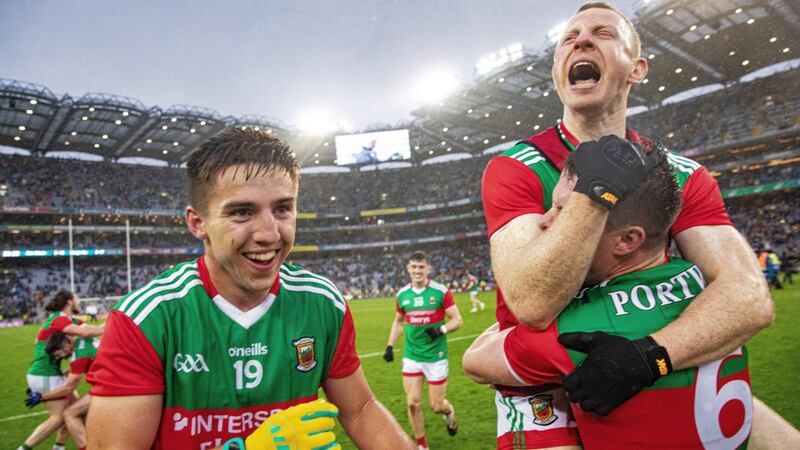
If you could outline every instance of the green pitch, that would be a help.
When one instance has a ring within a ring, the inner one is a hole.
[[[460,430],[456,437],[449,437],[441,417],[426,410],[426,437],[432,449],[455,448],[461,450],[494,448],[495,416],[492,390],[473,383],[461,371],[461,356],[474,338],[494,321],[494,293],[481,293],[481,299],[487,303],[487,310],[469,314],[470,304],[467,293],[454,296],[466,323],[462,329],[449,335],[450,371],[447,397],[455,404]],[[796,374],[800,373],[800,361],[796,356],[798,347],[796,330],[800,327],[800,283],[778,291],[772,290],[778,315],[775,324],[755,337],[749,345],[751,352],[751,376],[754,393],[796,426],[800,428],[800,386],[796,382]],[[386,363],[381,359],[394,315],[394,305],[391,299],[356,300],[350,303],[357,330],[357,346],[367,378],[378,399],[394,414],[407,432],[411,433],[405,409],[405,402],[400,375],[400,358],[402,354],[402,336],[396,347],[394,363]],[[44,407],[40,405],[29,411],[23,404],[26,385],[25,374],[32,355],[34,336],[39,328],[32,326],[0,330],[1,354],[5,364],[0,367],[0,376],[5,382],[0,385],[0,448],[16,448],[45,417]],[[342,429],[336,431],[346,448],[355,448],[347,439]],[[53,441],[52,437],[38,448],[50,448]]]

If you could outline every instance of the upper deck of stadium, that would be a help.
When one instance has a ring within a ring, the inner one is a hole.
[[[137,99],[112,94],[88,93],[76,98],[67,94],[59,96],[46,87],[23,81],[0,79],[0,144],[36,155],[67,151],[88,153],[109,161],[145,157],[180,166],[205,138],[231,127],[251,127],[275,133],[291,145],[304,168],[337,164],[332,135],[314,136],[302,133],[278,119],[260,116],[227,117],[212,109],[188,105],[147,106]],[[759,72],[780,65],[797,65],[798,40],[794,38],[800,33],[800,3],[783,0],[719,0],[663,1],[640,1],[634,19],[642,38],[642,53],[650,62],[650,71],[644,84],[633,89],[630,101],[632,112],[650,110],[699,92],[730,87],[758,76]],[[419,165],[428,160],[450,154],[477,155],[496,145],[520,139],[554,124],[561,115],[561,105],[553,90],[550,74],[553,46],[541,52],[530,52],[523,46],[495,62],[490,69],[479,72],[471,84],[463,87],[439,103],[418,108],[410,122],[374,127],[363,131],[404,128],[409,130],[412,157],[408,165]]]

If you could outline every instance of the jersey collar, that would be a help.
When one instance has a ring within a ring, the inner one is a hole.
[[[219,294],[210,277],[207,266],[205,262],[205,255],[197,259],[198,271],[204,287],[210,297],[213,298]],[[269,293],[277,296],[280,289],[280,273],[277,274]]]
[[[562,144],[571,152],[575,150],[580,143],[580,142],[566,127],[562,121],[555,127]],[[626,129],[626,139],[632,142],[644,145],[648,143],[634,130],[630,129]]]

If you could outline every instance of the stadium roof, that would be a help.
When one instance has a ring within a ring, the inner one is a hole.
[[[180,105],[165,108],[147,107],[137,100],[116,95],[89,93],[77,99],[65,95],[60,99],[44,86],[13,80],[0,80],[0,144],[39,153],[58,151],[76,151],[94,154],[111,160],[123,157],[149,157],[180,165],[206,137],[230,127],[252,127],[275,132],[295,149],[303,167],[336,164],[333,136],[311,136],[292,131],[275,119],[257,116],[225,117],[208,108]],[[646,83],[632,90],[630,106],[653,106],[678,93],[708,85],[733,83],[748,73],[795,58],[799,50],[795,37],[800,33],[800,3],[788,0],[642,0],[638,6],[635,21],[641,35],[643,56],[649,58],[650,70]],[[437,104],[422,107],[412,112],[413,122],[387,125],[383,129],[409,128],[413,158],[416,163],[448,153],[480,154],[485,149],[506,141],[522,138],[551,125],[561,116],[561,106],[550,80],[552,48],[536,54],[523,49],[520,57],[477,77],[472,85],[463,88]]]

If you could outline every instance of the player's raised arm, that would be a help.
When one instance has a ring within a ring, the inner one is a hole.
[[[159,395],[148,395],[117,397],[102,397],[94,396],[87,417],[86,433],[88,441],[88,448],[110,450],[125,450],[150,449],[157,433],[161,416],[163,396]]]
[[[339,420],[347,433],[359,449],[415,449],[415,446],[391,414],[375,397],[368,385],[361,367],[345,378],[329,378],[323,385],[327,398],[339,408]]]
[[[768,288],[752,249],[738,231],[731,226],[703,226],[690,228],[676,235],[675,240],[685,258],[696,264],[703,274],[708,285],[677,320],[652,336],[668,350],[673,366],[677,369],[695,366],[726,356],[774,320],[774,310]]]
[[[95,337],[102,335],[104,331],[104,325],[80,325],[72,324],[64,328],[63,332],[70,335],[77,336],[82,338]]]

